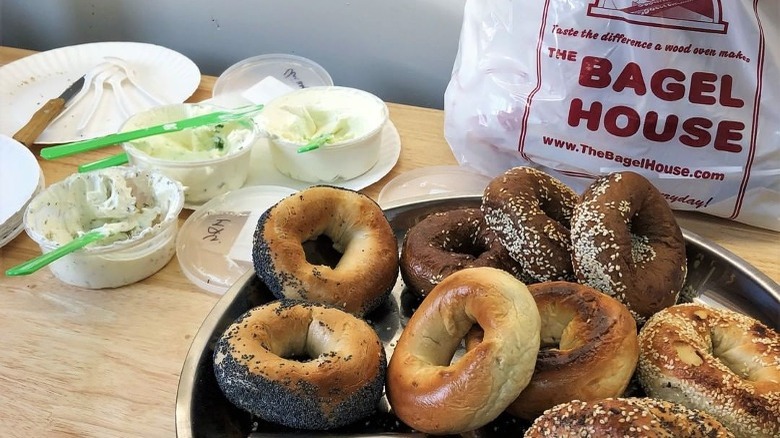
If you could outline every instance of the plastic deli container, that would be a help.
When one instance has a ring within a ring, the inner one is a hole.
[[[353,88],[332,86],[301,89],[272,100],[257,118],[261,131],[268,137],[272,161],[279,172],[293,179],[314,183],[328,183],[355,178],[371,169],[378,162],[381,143],[381,131],[390,118],[386,104],[381,99],[365,91]],[[320,136],[333,134],[331,139],[318,148],[305,153],[298,150]]]
[[[305,57],[288,54],[265,54],[248,58],[238,62],[227,69],[218,77],[212,91],[213,98],[229,98],[247,103],[264,103],[243,94],[267,78],[272,78],[288,88],[293,90],[318,86],[330,86],[334,83],[329,73],[319,64]]]
[[[159,172],[122,166],[85,173],[76,173],[62,181],[51,185],[31,201],[24,215],[25,231],[39,246],[42,252],[46,253],[103,224],[127,223],[127,231],[107,237],[61,258],[48,265],[54,276],[65,283],[86,288],[114,288],[137,282],[155,273],[167,264],[175,253],[175,241],[179,214],[182,209],[184,197],[181,185]]]
[[[223,124],[209,125],[140,139],[122,144],[132,165],[146,169],[156,169],[182,184],[185,191],[185,207],[194,208],[219,195],[243,186],[248,176],[250,165],[249,155],[257,137],[256,125],[250,120],[227,122]],[[121,130],[127,131],[170,122],[216,111],[223,108],[209,105],[184,103],[156,107],[133,115],[124,124]]]

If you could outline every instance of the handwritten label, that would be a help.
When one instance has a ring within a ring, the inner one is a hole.
[[[200,239],[203,243],[210,250],[221,253],[228,253],[235,243],[246,223],[249,216],[249,212],[220,212],[209,215],[202,223],[198,233]]]
[[[305,85],[303,81],[299,79],[296,71],[292,68],[287,68],[289,69],[286,69],[283,75],[285,78],[296,84],[300,89],[305,88]]]
[[[222,242],[221,236],[223,231],[229,226],[232,221],[231,219],[223,218],[215,221],[208,225],[206,235],[201,239],[213,242]]]

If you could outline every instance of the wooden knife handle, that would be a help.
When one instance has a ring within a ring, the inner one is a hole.
[[[30,120],[20,129],[13,135],[13,138],[28,147],[32,147],[36,140],[56,116],[60,114],[64,108],[66,102],[61,98],[56,98],[48,101],[34,113]]]

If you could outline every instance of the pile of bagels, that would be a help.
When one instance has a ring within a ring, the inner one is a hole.
[[[729,310],[678,303],[687,268],[684,238],[666,201],[648,180],[636,173],[620,172],[598,177],[581,196],[550,175],[528,167],[516,167],[493,179],[484,191],[480,208],[461,208],[430,214],[408,229],[400,244],[379,205],[359,192],[328,186],[312,186],[284,199],[261,215],[254,237],[252,257],[257,275],[277,299],[241,314],[217,340],[213,356],[216,379],[228,401],[261,419],[299,430],[337,430],[375,413],[384,395],[397,418],[413,430],[436,435],[463,434],[479,430],[504,414],[529,424],[524,436],[741,436],[780,437],[780,334],[755,319]],[[400,334],[388,347],[365,318],[386,301],[400,276],[417,305]],[[318,259],[307,244],[324,236],[339,256],[334,260]],[[636,380],[645,396],[628,396],[627,387]]]

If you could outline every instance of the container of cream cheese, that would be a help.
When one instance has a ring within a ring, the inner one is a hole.
[[[301,181],[327,183],[354,178],[368,171],[378,161],[381,144],[381,132],[389,117],[386,104],[373,94],[358,89],[335,86],[321,86],[301,89],[281,96],[268,103],[257,119],[261,129],[269,139],[271,156],[274,166],[284,175]],[[318,148],[307,152],[298,152],[300,148],[322,135],[327,135],[329,140]]]
[[[139,281],[155,273],[167,264],[175,253],[175,240],[179,214],[182,210],[184,195],[182,185],[157,171],[139,169],[129,165],[70,175],[65,179],[48,187],[31,201],[24,215],[25,231],[40,247],[43,253],[47,253],[83,234],[105,225],[126,230],[112,235],[65,256],[48,265],[55,277],[68,284],[91,289],[119,287]]]
[[[146,169],[156,169],[182,184],[185,191],[185,207],[194,208],[219,195],[243,186],[248,176],[250,162],[249,157],[252,147],[257,138],[256,125],[250,120],[237,120],[214,125],[210,125],[139,139],[123,144],[131,165]],[[216,111],[223,108],[204,104],[182,103],[155,107],[131,116],[122,126],[121,131],[127,131],[170,122]]]

